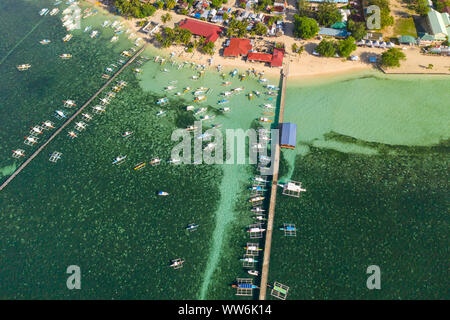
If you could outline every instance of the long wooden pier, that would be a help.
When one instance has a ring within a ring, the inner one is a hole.
[[[70,118],[65,121],[63,125],[54,132],[47,141],[38,148],[21,166],[17,168],[11,176],[6,180],[3,183],[0,187],[0,191],[4,189],[29,163],[60,133],[96,98],[97,98],[100,93],[111,84],[118,75],[124,70],[142,53],[146,46],[144,45],[141,49],[136,52],[114,75],[92,96],[90,97],[88,101],[75,112]]]
[[[275,141],[275,153],[273,167],[273,174],[269,209],[268,214],[269,214],[268,218],[264,250],[264,254],[261,278],[259,300],[266,300],[266,295],[267,285],[269,269],[272,235],[274,220],[276,199],[277,193],[278,176],[280,156],[280,146],[279,141]],[[282,123],[284,118],[285,97],[287,76],[289,71],[289,67],[288,63],[282,71],[282,83],[279,114],[278,119],[278,123]]]

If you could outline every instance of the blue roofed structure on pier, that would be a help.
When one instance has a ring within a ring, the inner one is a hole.
[[[280,142],[281,148],[283,148],[294,149],[296,145],[296,141],[297,125],[294,123],[282,123],[281,126],[281,135]]]

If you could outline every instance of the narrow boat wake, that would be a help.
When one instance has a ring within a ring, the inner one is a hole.
[[[27,38],[31,35],[36,28],[45,20],[42,19],[20,40],[18,42],[4,57],[0,60],[0,65],[4,62],[9,55],[14,52],[17,47]]]

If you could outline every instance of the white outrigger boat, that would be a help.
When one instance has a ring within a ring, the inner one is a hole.
[[[168,99],[169,98],[166,97],[158,99],[156,103],[159,105],[163,105],[168,103]]]
[[[53,129],[55,128],[54,124],[49,120],[42,122],[42,128],[46,130]]]
[[[28,70],[31,66],[30,64],[21,64],[23,65],[19,65],[15,67],[20,71],[24,71]]]
[[[88,26],[86,26],[83,32],[87,32],[91,30],[92,28],[92,26],[90,25]]]
[[[118,41],[119,38],[120,37],[116,35],[112,37],[110,41],[110,42],[114,42]]]
[[[13,152],[13,158],[19,158],[25,156],[25,151],[22,149],[19,149],[11,151]]]
[[[112,163],[113,165],[118,164],[125,160],[127,156],[126,155],[124,156],[119,156],[114,159]]]
[[[75,101],[68,99],[69,100],[64,100],[63,103],[64,103],[64,107],[69,108],[76,106],[76,105]]]
[[[44,8],[39,11],[39,15],[42,16],[47,15],[49,13],[49,9],[48,8]]]
[[[51,40],[48,39],[44,39],[40,41],[40,44],[45,45],[49,44],[50,42],[51,44]]]
[[[168,193],[163,191],[159,191],[158,194],[158,196],[167,196],[170,194]]]
[[[167,86],[165,89],[165,91],[170,91],[176,89],[176,87],[174,86]]]
[[[258,276],[259,275],[259,271],[255,270],[248,270],[248,274],[252,275],[253,276]]]
[[[65,54],[61,54],[59,57],[62,59],[68,59],[72,58],[72,55],[71,54],[63,53]]]
[[[125,131],[122,135],[122,137],[123,137],[125,138],[130,136],[134,133],[130,131],[129,131]]]
[[[160,109],[156,115],[159,116],[164,116],[166,113],[166,111],[161,110]]]
[[[97,30],[93,30],[90,34],[90,37],[93,38],[98,37],[99,32]]]

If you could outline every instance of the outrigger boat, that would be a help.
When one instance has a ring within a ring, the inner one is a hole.
[[[148,162],[153,166],[159,165],[161,163],[161,159],[157,158],[154,158],[150,161]]]
[[[64,103],[64,107],[69,108],[76,106],[75,102],[72,100],[64,100],[63,103]]]
[[[60,55],[59,57],[62,59],[68,59],[72,58],[72,55],[70,54],[65,54],[67,53]]]
[[[113,165],[118,164],[125,160],[127,156],[126,155],[124,156],[119,156],[114,159],[112,163]]]
[[[123,133],[122,136],[123,137],[125,138],[130,136],[134,133],[130,131],[127,131]]]
[[[231,108],[227,107],[223,107],[225,108],[221,108],[220,111],[223,112],[230,112],[231,110]]]
[[[225,104],[229,103],[229,100],[225,99],[223,99],[219,101],[218,104]]]
[[[254,91],[254,94],[258,97],[262,94],[258,91]]]
[[[239,283],[237,284],[233,284],[232,286],[233,288],[242,289],[257,289],[258,287],[256,285],[247,283]]]
[[[167,161],[168,163],[173,164],[180,163],[180,159],[171,159]]]
[[[166,111],[161,110],[160,109],[156,115],[158,116],[162,116],[166,114]]]
[[[199,226],[198,224],[192,223],[193,224],[189,224],[186,228],[186,230],[190,232],[195,231],[196,231]]]
[[[258,120],[258,121],[263,122],[272,122],[272,120],[264,117],[260,117]]]
[[[201,119],[199,120],[203,121],[210,120],[214,119],[214,116],[206,115],[199,118]]]
[[[249,202],[253,203],[254,202],[259,202],[264,200],[265,198],[261,196],[255,196],[257,197],[253,197],[249,199]]]
[[[49,9],[48,8],[44,8],[39,11],[39,15],[42,16],[47,15],[49,13]]]
[[[194,115],[198,115],[207,111],[207,108],[203,107],[204,108],[200,108],[194,112]]]
[[[140,170],[143,169],[146,165],[146,163],[145,162],[141,162],[135,166],[134,169],[134,170],[138,171],[136,170]]]
[[[168,193],[163,191],[159,191],[158,194],[158,196],[167,196],[170,194]]]
[[[257,214],[263,214],[263,212],[267,211],[265,210],[260,207],[253,207],[251,210],[251,211],[256,213]]]
[[[186,111],[192,111],[196,108],[194,106],[190,105],[188,106],[186,106]]]
[[[182,259],[175,259],[174,261],[173,259],[170,265],[170,267],[174,268],[175,269],[181,268],[184,262],[184,260]]]
[[[83,119],[87,121],[89,121],[93,119],[92,115],[91,115],[87,113],[82,113]]]
[[[30,134],[33,135],[38,135],[43,133],[43,128],[40,126],[33,126],[35,127],[31,127]]]
[[[286,226],[285,227],[281,227],[278,229],[282,231],[286,231],[295,232],[296,230],[297,229],[293,226]]]
[[[252,233],[260,233],[265,231],[265,229],[257,227],[253,228],[249,228],[247,231],[247,232]]]
[[[267,86],[266,84],[266,88],[272,90],[279,90],[279,88],[273,85],[268,84]]]
[[[259,276],[259,271],[255,270],[249,270],[247,271],[248,273],[249,274],[253,276]]]
[[[67,42],[71,40],[73,36],[72,34],[66,34],[68,35],[64,36],[62,40],[65,42]]]
[[[32,145],[36,143],[38,143],[38,138],[33,136],[29,136],[31,137],[25,137],[25,139],[24,143],[28,145]]]
[[[183,92],[184,93],[186,93],[192,89],[190,87],[186,87]]]
[[[40,41],[40,44],[45,45],[49,44],[51,42],[52,41],[48,39],[44,39]]]
[[[60,120],[61,119],[65,118],[67,117],[65,113],[64,112],[60,110],[56,110],[55,113],[55,117]]]
[[[44,121],[42,124],[42,126],[43,128],[49,130],[47,129],[51,129],[55,128],[53,123],[51,121],[47,120],[48,121]]]
[[[268,109],[274,109],[274,106],[271,104],[265,104],[261,107]]]
[[[238,87],[234,89],[233,90],[234,93],[238,93],[242,91],[244,88],[242,87]]]
[[[110,41],[111,42],[115,42],[120,38],[116,35],[112,37]]]
[[[25,156],[25,151],[22,149],[19,149],[11,151],[13,152],[13,155],[11,155],[15,158],[19,158]]]
[[[59,11],[59,9],[57,8],[52,9],[49,13],[51,17],[52,16],[56,15]]]
[[[196,126],[191,126],[193,125],[189,126],[184,130],[189,131],[193,131],[199,128]]]
[[[257,247],[258,246],[249,245],[251,246],[247,246],[243,248],[246,250],[255,251],[262,251],[262,249]]]
[[[248,258],[241,258],[240,261],[251,263],[256,263],[259,261],[255,259],[250,257],[246,257]]]
[[[222,85],[223,86],[227,86],[232,84],[232,82],[230,81],[225,81],[227,82],[223,82]]]
[[[169,98],[166,97],[158,99],[156,103],[159,105],[160,105],[168,103],[168,99]]]
[[[91,30],[92,28],[92,26],[90,25],[88,26],[86,26],[83,32],[87,32]]]
[[[97,37],[99,33],[97,30],[95,30],[91,32],[90,35],[91,38]]]
[[[31,66],[30,64],[21,64],[23,65],[19,65],[15,67],[20,71],[24,71],[28,70]]]
[[[235,69],[231,72],[231,76],[233,77],[237,74],[238,70],[236,69]]]
[[[69,131],[68,134],[69,137],[73,139],[78,137],[76,133],[73,131]]]
[[[170,91],[176,89],[176,87],[174,86],[167,86],[165,89],[165,91]]]
[[[226,91],[221,94],[224,96],[230,96],[234,93],[230,91]]]
[[[206,100],[206,96],[199,96],[193,100],[195,101],[193,102],[201,102]]]

